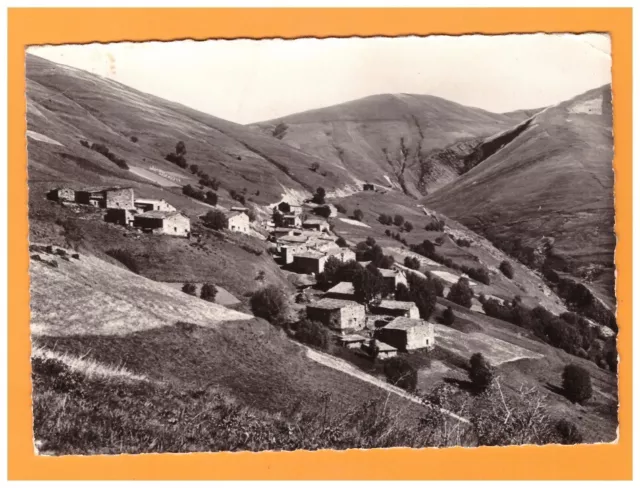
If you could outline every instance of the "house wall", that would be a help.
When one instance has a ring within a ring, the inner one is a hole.
[[[75,192],[73,189],[67,188],[61,188],[57,190],[56,200],[61,201],[66,201],[71,202],[75,201]]]
[[[134,198],[134,194],[133,189],[129,188],[124,189],[108,190],[105,192],[106,208],[122,208],[131,210],[135,209]]]
[[[245,214],[239,214],[230,218],[228,222],[228,229],[232,231],[236,232],[249,233],[250,222],[248,216]]]
[[[400,351],[406,351],[407,341],[407,331],[398,329],[385,329],[384,328],[377,330],[374,334],[375,338],[394,347]]]
[[[298,256],[296,255],[294,258],[294,267],[298,272],[307,274],[314,273],[322,273],[324,270],[324,266],[326,262],[326,255],[318,258],[313,258]]]
[[[163,230],[163,219],[159,218],[135,218],[133,223],[134,227],[143,229],[144,230],[149,230],[158,229]]]
[[[164,219],[163,224],[163,233],[170,235],[187,237],[190,232],[190,220],[183,216],[179,215],[175,215]]]
[[[340,311],[341,315],[340,320],[340,330],[359,330],[364,328],[365,324],[365,309],[363,305],[355,304],[351,306],[341,308]]]
[[[134,216],[133,212],[125,209],[108,209],[105,218],[106,222],[114,223],[119,225],[128,226],[133,224]]]
[[[435,334],[433,325],[429,323],[429,326],[412,328],[407,331],[407,339],[406,350],[412,350],[426,348],[433,348],[435,345]]]

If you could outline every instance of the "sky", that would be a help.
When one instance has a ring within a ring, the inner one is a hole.
[[[31,46],[27,51],[41,57],[110,78],[139,90],[180,103],[224,119],[243,124],[261,121],[383,93],[427,94],[495,112],[504,112],[526,108],[538,108],[561,102],[588,90],[611,82],[611,48],[609,35],[604,34],[533,34],[525,35],[484,36],[480,35],[383,38],[360,38],[184,41],[46,46]]]

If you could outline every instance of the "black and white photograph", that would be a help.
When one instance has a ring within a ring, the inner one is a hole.
[[[300,450],[617,443],[618,401],[611,38],[603,33],[490,35],[153,41],[29,46],[26,55],[30,317],[34,451],[40,456]]]

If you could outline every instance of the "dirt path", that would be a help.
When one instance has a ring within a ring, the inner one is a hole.
[[[302,346],[306,349],[307,357],[312,360],[327,367],[337,370],[371,384],[391,393],[393,393],[414,403],[425,406],[424,402],[419,398],[399,388],[389,384],[371,375],[365,373],[346,361],[304,346]],[[461,422],[469,423],[468,420],[444,409],[440,409],[441,412]]]

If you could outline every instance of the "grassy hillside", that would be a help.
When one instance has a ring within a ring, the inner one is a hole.
[[[323,186],[329,189],[350,184],[350,176],[339,167],[325,168],[324,175],[309,169],[317,158],[256,130],[226,121],[142,92],[84,71],[64,66],[28,54],[26,61],[27,93],[27,120],[32,142],[43,150],[29,148],[29,175],[31,181],[42,181],[95,184],[125,181],[144,186],[158,187],[152,180],[138,175],[152,169],[173,172],[181,184],[197,182],[191,172],[165,160],[166,155],[173,152],[178,141],[184,141],[187,150],[186,159],[189,165],[194,164],[222,182],[221,188],[226,191],[247,189],[247,194],[260,203],[278,201],[285,189],[305,192]],[[126,161],[132,170],[123,170],[99,154],[81,146],[80,140],[105,144],[112,152]],[[164,189],[179,193],[179,189]]]
[[[614,269],[613,254],[615,245],[613,195],[611,87],[604,86],[539,112],[526,124],[486,139],[468,158],[475,159],[475,167],[459,178],[426,198],[423,203],[481,233],[510,241],[521,238],[523,244],[535,248],[543,236],[552,239],[553,253],[565,259],[568,269],[591,284],[610,306],[613,302]]]
[[[400,150],[400,141],[403,137],[410,153],[410,161],[405,176],[407,193],[417,196],[440,186],[458,175],[458,168],[445,161],[437,160],[433,174],[424,178],[423,185],[419,184],[420,170],[415,156],[419,153],[425,157],[454,143],[492,134],[505,129],[525,117],[518,114],[503,115],[465,106],[433,96],[406,94],[376,95],[338,105],[291,115],[257,124],[265,133],[273,135],[292,146],[318,156],[326,164],[342,166],[359,179],[385,186],[392,184],[399,188],[399,182],[384,153],[385,148],[392,161],[398,157]]]

